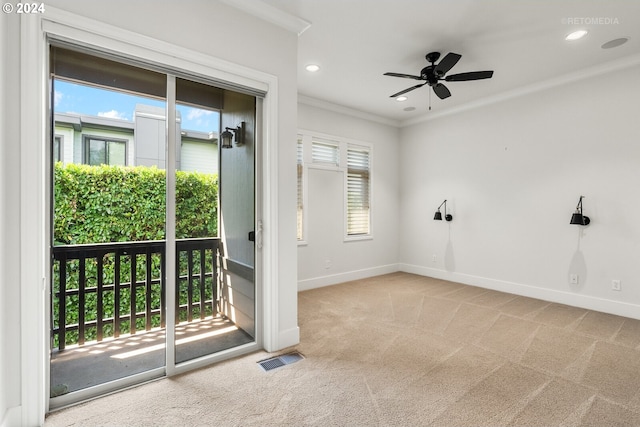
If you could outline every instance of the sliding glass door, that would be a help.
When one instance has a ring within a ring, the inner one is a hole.
[[[157,67],[145,67],[124,60],[68,46],[52,46],[50,52],[51,88],[51,251],[52,256],[50,390],[52,408],[172,372],[182,363],[205,359],[222,351],[255,342],[255,283],[253,270],[255,255],[255,97],[218,88],[204,80],[180,78]],[[243,121],[242,142],[238,130],[231,149],[221,149],[221,136],[230,121]]]

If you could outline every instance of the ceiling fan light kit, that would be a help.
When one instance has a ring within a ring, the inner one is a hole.
[[[427,85],[431,87],[433,91],[441,100],[450,97],[451,93],[447,87],[439,81],[451,82],[479,80],[493,77],[493,71],[477,71],[448,75],[445,74],[460,60],[461,55],[451,52],[446,55],[436,66],[435,62],[440,58],[440,52],[431,52],[426,55],[426,59],[431,65],[426,66],[420,71],[420,75],[414,75],[389,72],[383,74],[387,76],[407,78],[424,82],[403,90],[390,96],[392,98],[396,98],[422,86]]]

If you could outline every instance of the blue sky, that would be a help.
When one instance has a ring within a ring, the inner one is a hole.
[[[71,82],[56,80],[54,90],[54,112],[59,113],[72,113],[107,117],[132,121],[136,103],[161,107],[165,108],[165,103],[156,99],[143,97],[71,83]],[[182,120],[182,129],[187,130],[207,132],[218,131],[219,117],[218,112],[179,105],[177,107],[181,114]]]

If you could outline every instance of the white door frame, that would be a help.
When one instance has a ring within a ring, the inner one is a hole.
[[[216,58],[48,6],[45,15],[21,15],[21,41],[20,132],[20,209],[22,214],[20,252],[21,296],[21,378],[22,423],[26,425],[41,425],[49,408],[49,349],[48,336],[50,312],[48,294],[50,277],[49,264],[49,191],[47,187],[47,145],[49,106],[47,51],[48,38],[66,41],[100,50],[117,52],[122,55],[203,76],[214,81],[221,81],[267,93],[262,101],[261,163],[257,169],[263,172],[260,186],[255,188],[262,205],[261,212],[257,212],[256,220],[262,222],[262,250],[258,251],[256,261],[262,268],[262,277],[256,277],[259,288],[256,323],[262,340],[257,344],[269,351],[278,349],[278,282],[279,272],[277,260],[278,241],[278,80],[276,76]],[[200,367],[202,363],[192,363],[172,373]]]

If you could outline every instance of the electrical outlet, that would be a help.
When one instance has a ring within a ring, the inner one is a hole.
[[[325,269],[330,269],[331,267],[331,260],[327,259],[325,262]]]
[[[612,283],[612,290],[617,291],[621,291],[621,281],[619,280],[614,279],[611,283]]]
[[[432,262],[435,262],[433,263],[437,262],[437,256],[438,255],[434,254],[432,256]]]
[[[569,283],[572,284],[578,284],[579,282],[578,274],[570,274],[569,279]]]

